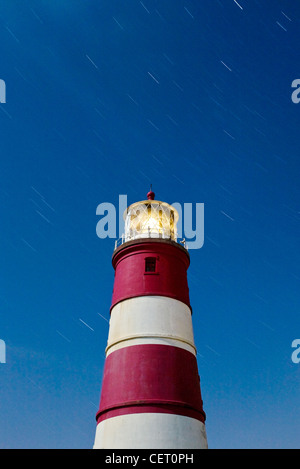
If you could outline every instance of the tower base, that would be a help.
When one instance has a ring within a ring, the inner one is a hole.
[[[205,425],[200,420],[180,415],[161,413],[137,413],[133,414],[121,415],[104,420],[99,423],[97,427],[94,449],[198,449],[207,449],[207,441]]]

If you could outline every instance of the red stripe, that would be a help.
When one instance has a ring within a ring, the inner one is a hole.
[[[186,250],[174,242],[162,240],[142,241],[137,242],[132,242],[122,246],[115,253],[113,257],[113,265],[115,269],[115,277],[112,304],[111,308],[119,302],[133,297],[154,295],[159,296],[165,296],[179,300],[186,304],[190,307],[189,292],[187,277],[187,270],[189,266],[189,256]],[[156,258],[156,272],[145,272],[145,261],[147,257]]]
[[[189,416],[205,422],[205,414],[203,410],[198,371],[196,357],[191,353],[181,348],[164,345],[149,344],[125,347],[112,353],[106,358],[99,412],[96,417],[98,422],[119,415],[147,412],[158,412]]]

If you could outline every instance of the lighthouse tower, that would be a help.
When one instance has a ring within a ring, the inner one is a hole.
[[[187,275],[190,259],[187,249],[177,242],[177,230],[178,212],[169,204],[155,200],[155,195],[151,190],[147,195],[147,200],[132,204],[125,212],[125,231],[121,245],[117,245],[112,258],[115,275],[109,333],[99,410],[96,417],[97,426],[94,449],[207,449],[205,414],[203,410],[192,323],[192,311],[189,298]]]

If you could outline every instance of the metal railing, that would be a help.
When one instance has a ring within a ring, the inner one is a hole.
[[[188,251],[188,247],[185,238],[180,239],[178,238],[175,239],[170,236],[164,236],[164,235],[160,233],[154,236],[144,236],[140,235],[136,236],[130,236],[123,234],[121,238],[117,239],[115,242],[114,250],[115,250],[122,245],[127,242],[134,240],[143,239],[147,240],[148,239],[165,239],[171,241],[172,241],[181,245]]]

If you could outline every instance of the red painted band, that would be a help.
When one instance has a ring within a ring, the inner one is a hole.
[[[124,245],[116,251],[113,257],[113,264],[115,271],[115,278],[111,310],[119,302],[130,298],[142,296],[165,296],[181,301],[190,307],[189,292],[187,277],[187,270],[189,266],[189,257],[187,251],[175,242],[162,240],[156,241],[139,240],[139,242],[131,242]],[[155,272],[147,272],[146,259],[155,259]]]
[[[180,348],[166,345],[149,344],[125,347],[112,353],[106,358],[99,412],[96,417],[98,422],[117,415],[121,415],[145,412],[158,412],[189,416],[205,422],[205,414],[203,410],[200,386],[196,357],[188,351]]]

